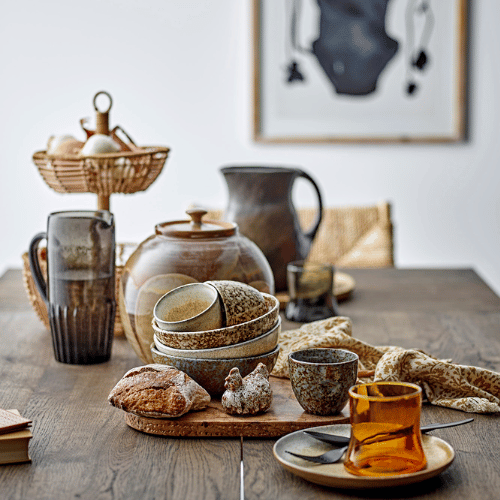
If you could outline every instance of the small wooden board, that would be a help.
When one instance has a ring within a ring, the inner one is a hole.
[[[213,398],[206,410],[191,412],[177,419],[160,419],[140,417],[130,413],[126,413],[125,420],[127,425],[141,432],[163,436],[220,437],[256,437],[261,438],[280,437],[291,432],[315,426],[345,423],[349,423],[349,409],[348,404],[338,415],[330,416],[319,416],[305,413],[295,398],[289,379],[270,377],[270,381],[273,392],[273,402],[269,411],[260,415],[242,416],[229,415],[223,410],[220,400]]]

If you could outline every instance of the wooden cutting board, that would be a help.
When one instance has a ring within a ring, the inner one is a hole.
[[[141,432],[163,436],[220,437],[259,437],[263,438],[280,437],[291,432],[315,426],[349,422],[349,409],[348,404],[338,415],[330,416],[318,416],[305,413],[295,398],[289,379],[270,377],[270,381],[273,392],[273,401],[270,410],[263,414],[248,416],[236,416],[226,414],[221,405],[220,399],[213,398],[206,410],[191,412],[177,419],[159,419],[140,417],[126,412],[125,421],[129,426]]]

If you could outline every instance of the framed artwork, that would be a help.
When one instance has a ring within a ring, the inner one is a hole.
[[[450,142],[464,140],[466,135],[466,92],[467,0],[254,0],[254,139],[259,142],[276,143],[339,142]]]

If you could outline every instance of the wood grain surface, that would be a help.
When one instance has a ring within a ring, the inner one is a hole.
[[[0,466],[0,498],[5,500],[28,499],[240,499],[240,454],[243,450],[244,476],[244,496],[247,500],[268,499],[405,498],[488,500],[498,498],[500,487],[500,439],[498,415],[474,415],[475,421],[467,426],[433,431],[453,446],[456,452],[455,462],[440,476],[415,485],[383,491],[352,491],[334,490],[312,484],[283,469],[273,456],[272,450],[276,438],[244,438],[242,449],[239,438],[164,437],[138,432],[126,425],[123,412],[106,403],[109,391],[127,370],[142,363],[124,338],[115,338],[111,360],[101,365],[75,366],[57,363],[54,358],[50,336],[29,305],[22,283],[20,270],[9,270],[0,280],[0,408],[18,408],[23,416],[33,421],[30,448],[32,463]],[[357,282],[351,299],[339,305],[340,313],[353,319],[353,336],[375,345],[397,345],[420,348],[439,357],[500,371],[500,300],[471,269],[415,270],[348,270]],[[422,415],[422,423],[457,420],[467,417],[462,412],[425,405]],[[295,328],[299,325],[283,321],[283,328]]]
[[[241,416],[229,415],[223,409],[220,400],[213,398],[206,410],[189,413],[177,419],[161,419],[147,418],[125,413],[125,421],[131,427],[142,432],[158,435],[169,436],[242,437],[279,437],[291,432],[315,426],[349,422],[349,411],[348,404],[338,415],[330,416],[324,416],[310,415],[303,410],[295,398],[289,379],[270,377],[270,382],[273,393],[273,401],[270,410],[264,414]]]

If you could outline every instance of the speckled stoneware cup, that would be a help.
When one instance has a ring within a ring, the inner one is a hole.
[[[224,385],[225,379],[233,367],[237,367],[242,377],[246,376],[256,368],[259,363],[263,363],[267,368],[270,373],[276,362],[279,352],[279,345],[274,348],[271,352],[256,356],[245,357],[229,359],[198,359],[177,357],[161,353],[156,349],[154,343],[151,346],[152,357],[155,363],[170,365],[187,374],[206,390],[210,394],[214,396],[222,394],[225,390]]]
[[[225,320],[226,326],[232,326],[246,322],[257,318],[266,312],[266,304],[263,296],[261,292],[249,285],[234,281],[222,280],[216,281],[207,281],[206,283],[211,285],[216,288],[221,298],[225,314]]]
[[[288,361],[291,385],[295,396],[302,408],[308,413],[319,415],[333,415],[339,413],[347,403],[349,398],[349,390],[357,381],[358,357],[355,353],[340,349],[318,348],[301,350],[289,354]]]
[[[279,300],[274,296],[263,293],[266,305],[266,312],[257,318],[247,322],[229,327],[198,332],[174,332],[165,330],[159,327],[153,318],[152,326],[157,337],[166,346],[178,349],[205,349],[231,345],[255,338],[272,328],[276,323],[279,316],[280,306]]]

